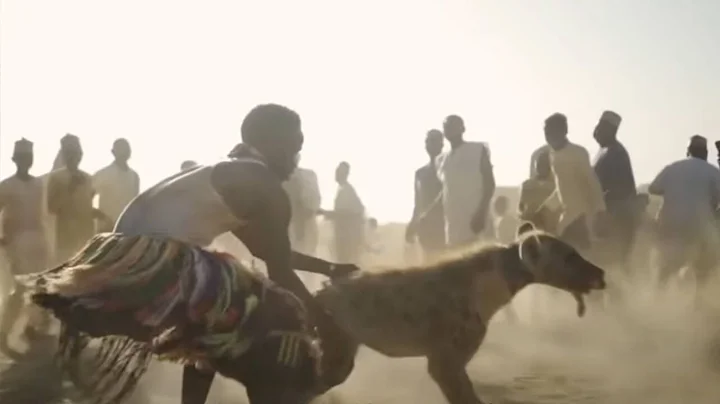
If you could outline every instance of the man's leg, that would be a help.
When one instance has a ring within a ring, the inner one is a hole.
[[[14,353],[10,348],[9,343],[9,336],[12,332],[12,330],[18,319],[22,309],[23,303],[23,290],[19,285],[15,285],[12,292],[6,298],[3,305],[2,317],[0,320],[0,352],[11,357]]]
[[[216,372],[210,371],[203,371],[199,370],[194,366],[190,365],[184,367],[183,372],[182,381],[181,404],[205,404]]]

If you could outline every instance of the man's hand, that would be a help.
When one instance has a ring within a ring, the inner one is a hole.
[[[471,229],[476,235],[481,233],[485,229],[486,223],[486,214],[484,210],[478,210],[472,217],[470,225]]]
[[[345,277],[351,274],[360,270],[360,268],[354,264],[331,264],[331,271],[330,275],[331,279],[335,279]]]

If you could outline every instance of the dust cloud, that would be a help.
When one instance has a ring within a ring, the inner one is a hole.
[[[588,302],[588,314],[582,318],[576,317],[574,300],[567,293],[540,286],[531,286],[522,291],[511,304],[519,319],[514,322],[502,311],[492,320],[487,338],[468,368],[478,394],[487,403],[504,404],[606,404],[675,404],[684,402],[715,404],[720,402],[720,386],[710,347],[720,328],[718,318],[692,309],[687,283],[681,283],[673,290],[661,294],[650,287],[651,281],[644,280],[623,288],[628,292],[622,302],[616,299],[605,300],[600,293]],[[445,403],[438,389],[426,373],[424,359],[389,359],[363,348],[358,355],[355,371],[346,383],[316,400],[315,404],[386,404]],[[24,403],[50,403],[47,394],[57,394],[57,385],[38,400],[27,395],[49,389],[48,376],[57,382],[58,374],[44,370],[53,367],[50,355],[46,352],[25,358],[25,364],[5,365],[0,372],[0,399],[21,397]],[[155,362],[128,404],[178,404],[181,369],[175,365]],[[209,403],[246,403],[244,389],[230,380],[220,379],[214,384]],[[318,280],[305,279],[317,288]]]
[[[511,304],[520,319],[512,323],[505,312],[498,313],[491,323],[489,335],[468,368],[477,392],[485,402],[496,404],[625,404],[675,404],[685,402],[697,404],[714,404],[720,401],[720,387],[710,348],[720,326],[717,318],[693,310],[689,297],[691,290],[686,284],[660,294],[653,287],[625,286],[629,293],[621,303],[599,294],[589,304],[587,316],[580,318],[576,316],[574,299],[566,293],[542,286],[531,286],[521,292]],[[438,389],[426,373],[424,359],[388,359],[368,349],[362,349],[358,356],[355,370],[348,381],[312,404],[386,404],[445,403]],[[244,391],[228,380],[215,386],[220,402],[234,402]]]

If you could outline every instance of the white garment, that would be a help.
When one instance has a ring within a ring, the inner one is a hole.
[[[519,226],[519,222],[516,218],[509,215],[501,217],[494,217],[494,221],[495,235],[497,241],[504,244],[511,244],[515,240],[518,226]]]
[[[321,203],[321,196],[317,176],[313,170],[302,168],[297,168],[291,177],[284,185],[293,206],[293,216],[290,225],[290,239],[293,250],[297,251],[310,255],[315,255],[318,241],[318,224],[314,214],[308,212],[316,212],[320,209]],[[302,240],[298,238],[298,234],[303,234]],[[304,226],[304,229],[297,229],[296,226]],[[305,212],[296,212],[297,209],[301,209]],[[310,219],[306,215],[311,215]]]
[[[687,158],[666,166],[658,175],[650,185],[648,190],[651,194],[662,195],[663,201],[657,219],[661,226],[669,230],[699,232],[705,227],[715,228],[715,210],[720,202],[720,170],[703,160],[695,158]]]
[[[336,259],[343,262],[354,262],[359,256],[364,245],[365,229],[365,208],[362,202],[354,188],[351,184],[348,183],[339,185],[334,202],[334,207],[333,222],[335,242],[335,251]]]
[[[48,269],[49,261],[49,251],[45,232],[39,231],[29,231],[14,235],[6,247],[8,261],[13,275],[24,275],[37,273]]]
[[[556,190],[544,205],[549,209],[562,212],[557,227],[558,235],[562,233],[567,227],[580,217],[584,217],[591,229],[593,223],[592,219],[597,213],[606,211],[603,192],[596,174],[591,165],[588,152],[584,147],[569,142],[564,148],[550,151],[550,161],[556,185]]]
[[[0,203],[3,213],[3,232],[6,243],[6,253],[13,275],[35,273],[47,269],[49,255],[45,222],[45,198],[43,181],[39,178],[32,178],[28,180],[21,180],[16,177],[12,177],[0,182]]]
[[[472,241],[479,237],[471,230],[471,221],[483,197],[483,177],[480,169],[483,155],[490,161],[490,150],[486,144],[477,142],[466,142],[459,147],[444,153],[437,157],[436,166],[438,170],[438,176],[443,186],[443,198],[446,232],[446,242],[448,246],[458,246]]]
[[[126,170],[113,163],[97,172],[93,177],[93,184],[98,196],[98,208],[112,219],[114,223],[131,200],[137,196],[139,192],[139,176],[135,171],[129,168]]]
[[[145,191],[131,202],[121,215],[116,224],[115,231],[130,235],[153,235],[172,238],[200,246],[209,246],[215,238],[226,232],[232,231],[245,223],[232,213],[211,183],[212,166],[206,166],[179,173],[165,180]],[[252,164],[264,164],[259,161],[252,160]]]

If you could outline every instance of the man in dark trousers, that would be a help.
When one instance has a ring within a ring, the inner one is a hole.
[[[436,158],[443,151],[443,134],[440,130],[434,129],[427,133],[425,141],[425,149],[429,158],[429,162],[417,170],[414,177],[414,207],[412,217],[406,229],[406,241],[412,244],[416,239],[422,248],[425,260],[442,251],[445,245],[445,225],[442,198],[442,185],[437,173]]]
[[[594,169],[600,183],[604,196],[609,222],[606,234],[613,242],[613,260],[624,265],[627,261],[632,250],[636,226],[636,220],[638,207],[636,186],[630,158],[626,148],[617,140],[617,133],[622,119],[620,115],[612,111],[604,111],[596,127],[593,135],[600,148],[594,163]]]

